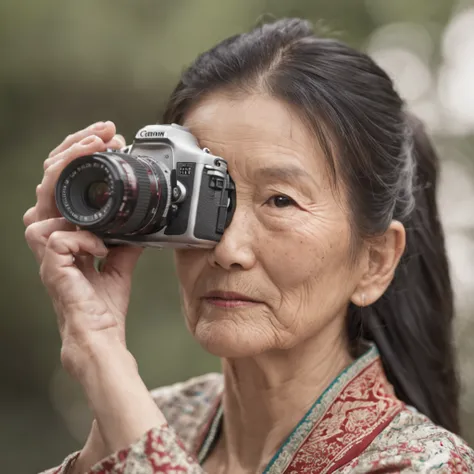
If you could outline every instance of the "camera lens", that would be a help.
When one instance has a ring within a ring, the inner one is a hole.
[[[106,181],[95,181],[89,185],[86,195],[86,199],[87,203],[91,208],[99,210],[105,205],[110,195],[110,189]]]
[[[150,159],[140,158],[117,152],[108,152],[81,157],[71,162],[62,172],[56,185],[56,201],[59,211],[66,219],[82,228],[101,233],[122,235],[127,234],[142,234],[156,232],[163,227],[170,202],[170,171],[164,166]]]

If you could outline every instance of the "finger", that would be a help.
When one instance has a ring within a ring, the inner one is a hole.
[[[36,221],[36,206],[33,206],[26,211],[23,217],[23,221],[25,226],[27,227]]]
[[[126,146],[126,142],[124,137],[120,134],[116,134],[110,141],[105,143],[106,147],[112,149],[120,149]]]
[[[117,324],[114,314],[109,313],[106,303],[102,299],[98,298],[93,285],[76,265],[76,255],[88,254],[101,258],[107,254],[107,249],[101,240],[92,233],[85,231],[68,232],[56,231],[50,235],[40,269],[40,276],[52,299],[58,318],[58,322],[61,332],[67,322],[72,334],[76,337],[82,333],[86,336],[90,329],[103,329]]]
[[[58,147],[54,155],[50,155],[49,159],[46,159],[43,165],[45,171],[46,170],[59,161],[63,158],[63,154],[76,143],[79,143],[91,136],[96,136],[100,138],[103,142],[107,142],[113,139],[115,130],[115,125],[111,122],[105,122],[105,128],[101,131],[97,131],[97,133],[94,133],[94,126],[92,126],[88,129],[81,131],[81,134],[75,134],[70,136],[78,139],[76,141],[71,143],[69,147],[63,149],[61,144],[61,149]],[[81,140],[79,138],[82,136]]]
[[[27,210],[23,216],[23,220],[24,224],[26,227],[36,221],[36,206],[33,206]],[[36,188],[36,196],[38,200],[38,195],[40,191],[42,185],[38,185]]]
[[[101,151],[105,151],[106,147],[101,138],[94,135],[87,137],[80,142],[73,145],[68,149],[60,154],[61,159],[51,166],[46,170],[38,193],[37,212],[36,220],[43,220],[60,216],[55,200],[55,186],[60,174],[66,165],[75,159],[81,156],[88,155]]]
[[[90,232],[86,231],[69,232],[60,230],[50,234],[45,249],[40,272],[41,279],[52,295],[57,295],[63,298],[76,295],[81,300],[88,297],[84,295],[77,294],[77,288],[74,288],[74,281],[78,282],[77,277],[83,278],[82,272],[75,266],[75,256],[87,254],[100,258],[107,256],[108,250],[102,240]]]
[[[130,246],[120,246],[118,247],[114,247],[110,249],[107,258],[100,267],[103,273],[116,274],[119,278],[126,279],[131,279],[133,272],[138,260],[144,249],[142,247]]]
[[[41,263],[43,259],[46,246],[50,236],[53,232],[60,231],[74,231],[76,230],[75,226],[67,221],[63,218],[52,218],[46,220],[35,222],[31,224],[26,228],[25,237],[28,245],[33,252],[38,262]]]
[[[99,136],[105,144],[105,149],[119,149],[125,147],[126,143],[124,137],[121,135],[116,135],[107,141],[100,135],[88,135],[91,136]],[[46,171],[49,167],[62,160],[64,156],[63,152],[62,152],[44,161],[44,170]],[[104,150],[100,149],[99,152]],[[87,137],[84,138],[87,139]]]
[[[49,159],[64,151],[71,147],[74,144],[92,135],[96,135],[103,139],[103,141],[109,141],[113,137],[116,132],[115,124],[111,121],[104,122],[98,122],[66,137],[62,143],[50,152]]]

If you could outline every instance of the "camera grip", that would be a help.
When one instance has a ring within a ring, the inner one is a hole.
[[[223,234],[225,228],[227,201],[225,197],[225,205],[221,202],[227,193],[225,187],[225,179],[212,174],[207,174],[207,170],[204,170],[200,189],[199,199],[194,233],[196,238],[218,242]]]

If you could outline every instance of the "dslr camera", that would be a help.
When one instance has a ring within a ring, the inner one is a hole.
[[[235,186],[227,170],[227,162],[205,148],[201,150],[195,137],[186,128],[176,124],[166,125],[148,125],[138,131],[132,144],[120,150],[115,150],[79,157],[66,166],[56,183],[55,196],[58,209],[67,220],[82,229],[90,231],[99,236],[109,245],[135,245],[147,247],[198,248],[211,248],[216,245],[231,220],[235,206]]]

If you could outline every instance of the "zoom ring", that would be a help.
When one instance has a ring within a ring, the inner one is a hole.
[[[120,230],[120,234],[132,233],[137,231],[141,226],[142,222],[146,216],[148,208],[150,204],[151,198],[150,182],[147,169],[142,163],[135,159],[124,156],[120,157],[129,164],[132,168],[137,181],[137,191],[136,202],[130,217]]]

